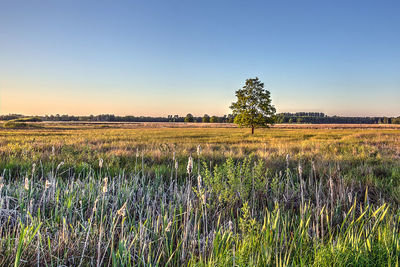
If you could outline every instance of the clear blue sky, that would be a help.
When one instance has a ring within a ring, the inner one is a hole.
[[[220,115],[230,113],[229,106],[234,99],[234,91],[242,86],[246,78],[258,76],[270,91],[278,112],[307,111],[324,112],[331,115],[384,116],[400,116],[400,1],[306,1],[172,1],[35,1],[0,1],[0,114],[14,113],[33,114],[94,114],[105,113],[143,115],[193,114],[200,115],[206,113]]]

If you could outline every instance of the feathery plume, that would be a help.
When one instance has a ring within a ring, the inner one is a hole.
[[[202,178],[201,175],[197,175],[199,176],[197,177],[199,189],[201,189],[202,182]]]
[[[99,160],[99,167],[102,168],[103,166],[103,160],[101,157]]]
[[[289,162],[290,156],[288,153],[286,156],[286,167],[289,168]]]
[[[60,167],[64,165],[64,163],[62,160],[58,165],[56,169],[58,171]]]
[[[199,157],[202,151],[202,149],[200,145],[198,145],[197,148],[197,154]]]
[[[28,177],[25,177],[25,179],[24,186],[25,190],[29,190],[29,182]]]
[[[172,224],[172,221],[169,221],[169,222],[166,228],[165,227],[165,232],[169,232]]]
[[[124,217],[126,213],[126,208],[127,202],[125,202],[121,208],[117,211],[117,215]]]
[[[36,167],[36,163],[33,163],[32,168],[32,174],[36,173],[35,172]]]
[[[106,176],[103,180],[104,184],[102,190],[103,193],[107,193],[108,185],[108,179]]]
[[[190,174],[191,174],[193,167],[193,160],[191,156],[189,156],[187,168],[187,173]]]
[[[47,180],[45,182],[45,190],[46,190],[51,186],[51,182]]]
[[[233,230],[233,222],[230,220],[229,219],[228,225],[229,231],[232,232]]]
[[[97,211],[97,206],[98,198],[96,198],[94,202],[94,206],[92,212],[95,213],[93,212]]]
[[[300,178],[302,177],[303,169],[302,170],[302,166],[299,162],[298,169],[298,170]]]

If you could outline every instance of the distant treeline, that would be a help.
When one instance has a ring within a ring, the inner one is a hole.
[[[296,113],[281,113],[276,115],[276,123],[298,123],[321,124],[330,124],[334,123],[341,124],[400,124],[400,117],[395,118],[393,117],[350,117],[332,116],[328,116],[323,113],[313,113],[300,112]]]
[[[26,116],[19,114],[11,114],[7,115],[0,115],[0,120],[5,121],[13,120],[36,121],[78,121],[101,122],[192,122],[215,123],[232,123],[234,120],[234,116],[230,114],[222,116],[210,116],[206,114],[201,117],[196,117],[191,114],[188,114],[184,117],[177,115],[169,115],[165,117],[133,116],[118,116],[111,114],[107,114],[83,116],[62,115],[30,116]],[[345,124],[400,124],[400,117],[352,117],[328,116],[324,113],[310,112],[298,112],[296,113],[280,113],[276,115],[276,123],[295,123],[318,124],[332,124],[336,123]]]

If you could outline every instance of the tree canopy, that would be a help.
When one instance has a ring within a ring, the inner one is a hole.
[[[235,117],[234,122],[241,127],[251,127],[251,133],[254,134],[254,128],[267,127],[274,123],[274,115],[276,111],[272,103],[269,90],[264,89],[264,84],[257,77],[253,79],[247,79],[244,86],[240,89],[236,91],[237,101],[232,103],[231,108]]]
[[[190,114],[187,114],[184,120],[184,122],[194,122],[194,118],[192,114],[188,113]]]

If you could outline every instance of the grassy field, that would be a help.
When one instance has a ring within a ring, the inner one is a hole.
[[[330,266],[400,266],[400,128],[386,126],[334,125],[283,125],[269,129],[257,129],[253,137],[247,129],[239,129],[231,125],[209,124],[203,128],[202,124],[38,123],[27,129],[0,128],[0,265],[81,266],[182,266],[273,266],[301,265]]]

